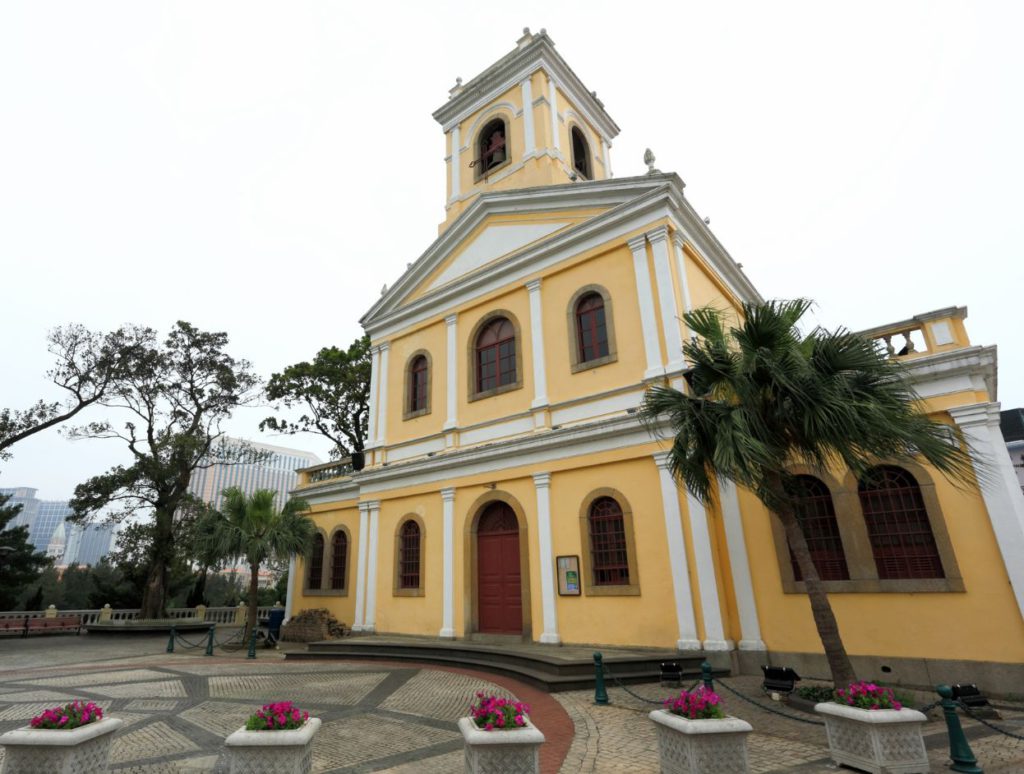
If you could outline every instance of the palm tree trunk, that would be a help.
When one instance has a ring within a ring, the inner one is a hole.
[[[248,611],[245,635],[243,641],[248,643],[253,632],[257,626],[258,598],[258,585],[259,579],[258,575],[259,567],[259,563],[251,563],[250,568],[251,574],[248,597]]]
[[[792,506],[787,504],[777,507],[774,511],[784,528],[787,540],[801,572],[811,607],[812,613],[826,656],[835,686],[843,688],[856,681],[856,675],[841,638],[837,622],[821,580],[812,559],[803,530]],[[789,498],[784,489],[781,477],[776,475],[769,478],[769,485],[777,502],[789,504]]]

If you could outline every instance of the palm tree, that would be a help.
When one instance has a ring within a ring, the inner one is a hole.
[[[244,642],[248,639],[257,624],[258,588],[258,574],[261,567],[267,560],[285,562],[294,554],[304,554],[310,547],[316,530],[315,526],[306,513],[310,507],[305,500],[291,498],[279,511],[275,506],[275,490],[258,490],[248,497],[237,486],[224,490],[221,509],[207,512],[197,530],[200,551],[225,559],[241,558],[248,564],[251,574],[248,597],[248,612]]]
[[[731,316],[711,308],[700,308],[683,315],[694,338],[682,348],[689,365],[686,393],[658,385],[647,392],[640,415],[655,434],[665,419],[675,439],[668,458],[674,477],[707,506],[714,500],[714,478],[728,480],[751,490],[780,521],[805,583],[814,619],[836,686],[847,685],[856,679],[825,591],[810,554],[793,499],[799,488],[788,468],[799,463],[820,471],[844,465],[859,476],[882,461],[897,463],[922,458],[960,486],[975,481],[970,455],[962,437],[951,439],[949,426],[938,424],[920,412],[903,368],[874,342],[843,329],[832,332],[817,328],[804,337],[796,327],[812,303],[804,299],[743,305],[736,327],[731,327]]]

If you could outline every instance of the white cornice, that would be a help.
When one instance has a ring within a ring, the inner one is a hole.
[[[676,174],[660,174],[481,194],[460,217],[406,272],[395,284],[360,320],[371,336],[388,335],[404,325],[420,322],[448,306],[455,305],[469,294],[486,292],[483,287],[495,288],[517,279],[525,265],[531,271],[542,267],[537,263],[564,259],[584,243],[602,235],[608,240],[629,229],[647,224],[634,222],[645,215],[650,220],[668,216],[683,236],[708,262],[735,295],[742,301],[761,301],[760,294],[706,227],[683,196],[683,183]],[[399,305],[488,215],[510,212],[538,212],[608,205],[609,210],[488,266],[487,270],[468,274],[405,305]]]
[[[997,346],[975,346],[917,357],[902,364],[913,387],[924,397],[932,397],[927,386],[932,383],[958,376],[977,377],[981,378],[991,401],[997,400]],[[969,381],[963,389],[970,389]]]
[[[617,136],[620,129],[593,94],[584,85],[556,50],[551,39],[544,33],[535,34],[530,43],[509,53],[464,85],[461,90],[444,105],[433,113],[433,117],[440,123],[446,132],[465,119],[538,70],[543,69],[579,110],[587,121],[609,140]]]

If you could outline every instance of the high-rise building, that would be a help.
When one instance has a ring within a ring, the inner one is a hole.
[[[95,564],[110,551],[114,541],[115,529],[114,525],[96,524],[81,526],[66,524],[66,519],[73,513],[67,501],[56,501],[42,500],[37,497],[38,489],[29,487],[0,489],[0,495],[10,495],[9,505],[22,505],[22,510],[12,522],[10,527],[25,526],[29,528],[28,540],[39,551],[44,552],[59,564]]]
[[[116,533],[115,525],[103,524],[91,524],[83,527],[75,525],[69,527],[63,561],[66,565],[94,565],[107,555],[113,546]]]
[[[222,503],[224,489],[236,486],[248,495],[259,489],[271,489],[277,492],[279,507],[286,501],[289,491],[297,485],[298,480],[297,469],[317,465],[321,461],[317,455],[309,452],[259,443],[248,442],[254,449],[270,453],[265,460],[251,464],[217,463],[193,472],[189,487],[190,493],[216,508]],[[239,439],[226,438],[224,443],[236,445],[240,443]]]

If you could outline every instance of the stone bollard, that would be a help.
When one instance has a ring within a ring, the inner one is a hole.
[[[712,674],[712,665],[706,660],[701,663],[701,672],[703,685],[706,690],[712,692],[714,691],[714,686]]]
[[[99,622],[110,622],[112,618],[112,611],[111,607],[109,603],[103,605],[103,607],[100,611],[99,616]]]
[[[206,656],[213,656],[214,654],[215,634],[216,624],[212,624],[208,632],[208,640],[205,653]]]
[[[243,626],[246,624],[247,612],[246,607],[244,602],[239,602],[235,615],[235,625],[239,626]]]
[[[202,604],[198,604],[196,607],[196,619],[199,621],[205,621],[206,610],[206,606]]]
[[[56,618],[58,612],[54,604],[50,604],[46,610],[44,617],[47,618]]]

